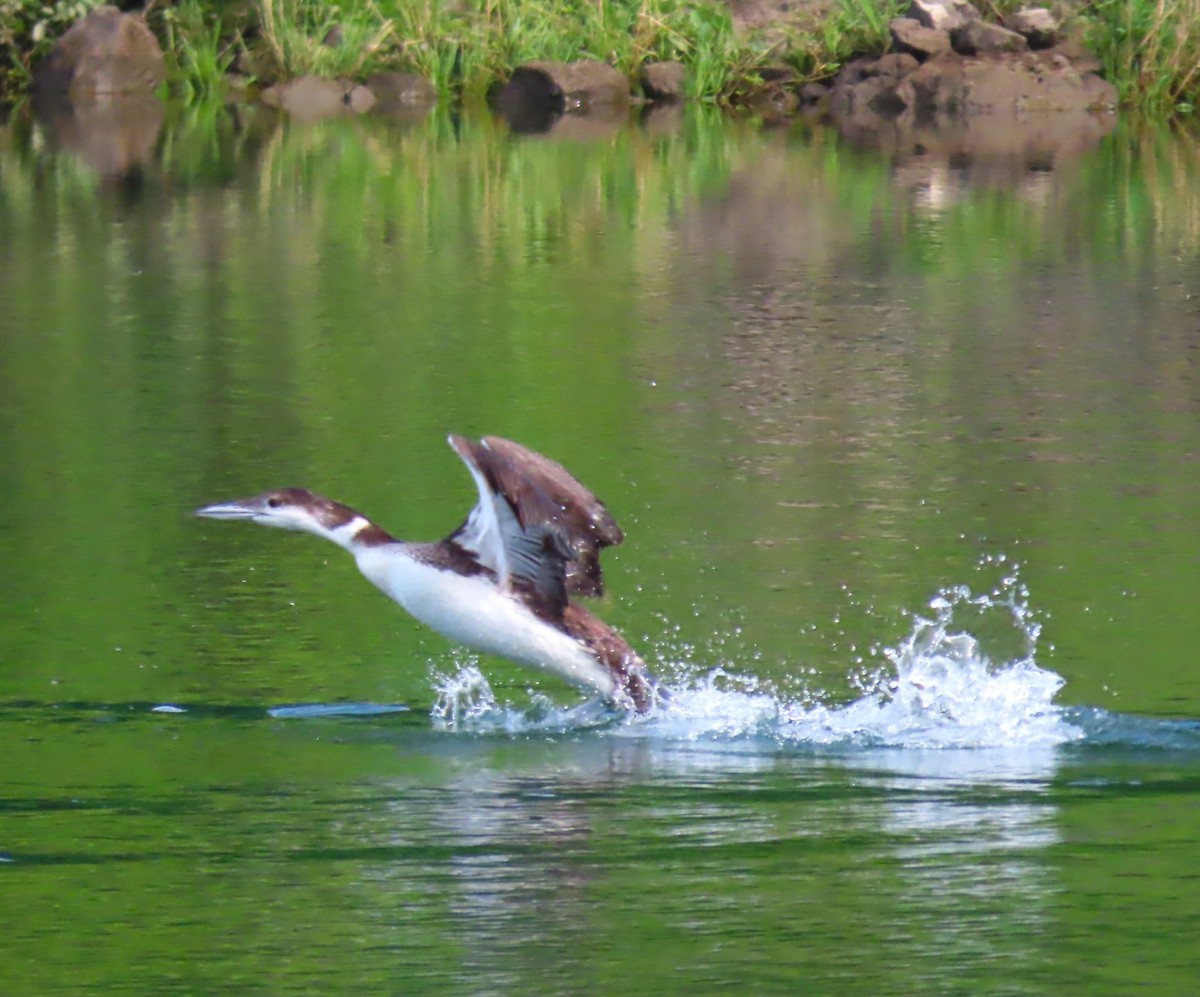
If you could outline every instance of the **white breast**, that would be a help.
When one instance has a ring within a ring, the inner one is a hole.
[[[578,687],[612,696],[616,689],[616,681],[577,640],[543,621],[483,576],[466,577],[419,562],[392,547],[368,547],[355,553],[359,568],[368,579],[420,621],[453,640],[475,650],[490,653],[558,675]]]

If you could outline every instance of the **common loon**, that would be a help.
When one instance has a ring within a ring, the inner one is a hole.
[[[448,441],[467,466],[479,491],[479,501],[460,527],[443,540],[428,543],[400,542],[356,510],[298,487],[269,491],[253,498],[203,506],[195,514],[206,518],[243,520],[322,536],[350,552],[365,577],[420,621],[460,644],[550,672],[585,690],[593,690],[618,707],[646,713],[654,703],[657,684],[638,655],[621,635],[570,597],[602,595],[600,550],[621,543],[624,535],[604,505],[558,463],[512,441],[490,435],[478,441],[451,435]]]

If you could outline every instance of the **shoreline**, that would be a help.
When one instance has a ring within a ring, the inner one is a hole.
[[[470,7],[427,9],[419,20],[397,0],[357,0],[336,8],[294,0],[251,0],[231,6],[204,0],[151,1],[145,9],[124,15],[141,23],[162,53],[163,69],[156,86],[187,102],[212,98],[253,99],[276,84],[310,76],[361,84],[387,74],[425,83],[412,85],[439,100],[493,99],[526,65],[569,66],[593,62],[605,65],[628,80],[630,100],[683,99],[752,107],[783,115],[823,101],[818,86],[832,92],[856,62],[904,53],[924,62],[941,54],[897,36],[896,19],[921,18],[922,29],[933,24],[920,11],[967,10],[978,21],[981,14],[964,0],[915,0],[911,5],[883,0],[738,0],[678,7],[670,0],[646,0],[635,10],[598,5],[563,32],[564,12],[549,5],[487,6],[485,15]],[[1124,22],[1108,23],[1100,16],[1113,7],[1083,1],[1057,22],[1058,43],[1070,41],[1073,62],[1086,58],[1088,69],[1112,85],[1112,96],[1097,101],[1163,119],[1190,112],[1200,85],[1200,61],[1186,61],[1200,50],[1200,16],[1189,33],[1180,30],[1182,20],[1200,0],[1179,0],[1178,18],[1158,22],[1158,34],[1171,31],[1173,50],[1155,34],[1131,35],[1129,21],[1142,0],[1129,0]],[[33,90],[53,50],[72,26],[44,21],[0,27],[0,100],[9,101]],[[985,5],[988,31],[1004,32],[1022,4],[1000,0]],[[1021,54],[998,45],[979,54],[1000,58]],[[670,66],[667,85],[657,84],[651,74],[659,66]],[[1145,76],[1156,58],[1159,75],[1152,85]],[[1121,76],[1122,59],[1138,74]],[[93,11],[117,9],[86,0]],[[569,109],[573,91],[560,88]],[[550,71],[551,91],[559,84]]]

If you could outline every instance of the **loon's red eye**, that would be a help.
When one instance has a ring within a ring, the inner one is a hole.
[[[273,497],[268,498],[267,503],[268,507],[273,508],[279,507],[282,503],[281,499],[275,496],[271,496]]]

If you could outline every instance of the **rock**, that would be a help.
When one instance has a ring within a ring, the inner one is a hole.
[[[1118,96],[1113,86],[1092,73],[1080,73],[1074,66],[1056,68],[1036,57],[1028,56],[1022,59],[980,60],[934,60],[923,64],[897,87],[898,98],[921,113],[944,114],[1016,113],[1061,111],[1079,112],[1114,107]]]
[[[893,47],[900,52],[907,53],[922,61],[952,50],[949,34],[945,31],[930,28],[911,18],[904,17],[893,19],[889,24]]]
[[[801,105],[798,82],[795,71],[789,67],[767,67],[760,72],[762,83],[744,100],[744,106],[767,119],[786,117],[795,113]]]
[[[918,60],[906,53],[889,53],[878,58],[864,57],[853,60],[841,69],[835,81],[835,87],[854,86],[871,79],[879,79],[887,83],[894,84],[916,69],[919,64]]]
[[[1059,22],[1047,8],[1024,8],[1004,17],[1002,21],[1004,27],[1025,37],[1030,48],[1035,50],[1049,48],[1057,44],[1060,28]]]
[[[629,81],[611,66],[594,60],[584,60],[572,63],[530,62],[517,67],[509,81],[492,96],[494,109],[518,133],[545,133],[558,128],[559,119],[567,113],[610,118],[627,114],[630,101]]]
[[[438,98],[437,90],[431,82],[418,74],[398,72],[382,72],[374,74],[367,79],[366,86],[375,96],[377,103],[376,109],[385,113],[393,109],[409,109],[415,107],[424,107],[436,103]]]
[[[1115,111],[1119,103],[1119,95],[1115,85],[1094,73],[1083,73],[1080,78],[1081,88],[1087,97],[1086,108],[1090,111]]]
[[[1021,170],[1021,164],[1040,160],[1044,148],[1054,149],[1089,145],[1113,126],[1117,90],[1095,73],[1098,61],[1077,42],[1061,42],[1049,49],[1032,52],[1024,35],[970,16],[962,4],[939,4],[953,7],[967,19],[951,31],[930,28],[911,16],[894,19],[890,26],[896,51],[877,59],[859,58],[843,67],[830,90],[829,113],[841,134],[851,141],[911,150],[919,159],[931,135],[962,136],[964,146],[989,156],[993,144]],[[1078,137],[1064,143],[1058,140],[1059,133]]]
[[[951,113],[959,108],[950,105],[960,92],[962,85],[962,60],[950,53],[924,63],[897,85],[897,96],[906,106],[923,115],[931,115],[937,113]]]
[[[826,109],[831,97],[831,90],[829,86],[819,82],[811,82],[802,86],[798,95],[801,108],[820,110]]]
[[[305,75],[289,81],[271,86],[261,94],[260,99],[264,104],[282,110],[297,121],[308,122],[349,113],[362,113],[374,106],[375,98],[369,89],[345,80],[333,80],[311,75]]]
[[[685,67],[678,61],[648,63],[642,67],[641,82],[645,95],[652,100],[679,100],[684,96],[685,78]]]
[[[917,68],[919,61],[910,53],[897,52],[883,55],[875,62],[873,74],[897,83],[902,79]]]
[[[119,94],[149,94],[165,81],[165,64],[161,47],[142,16],[123,13],[114,6],[103,6],[95,9],[65,32],[33,73],[33,90],[43,93],[67,93],[73,98]]]
[[[905,16],[915,20],[924,27],[949,32],[966,24],[980,19],[980,12],[966,0],[913,0]]]
[[[361,114],[369,111],[376,105],[377,100],[373,92],[364,85],[354,85],[345,93],[343,100],[346,108],[352,113]]]
[[[1057,62],[1066,62],[1073,66],[1080,73],[1098,73],[1101,68],[1101,61],[1079,41],[1074,39],[1063,40],[1051,49],[1045,50],[1038,54],[1045,56],[1049,56]]]
[[[838,75],[830,95],[830,113],[838,121],[866,119],[872,117],[891,118],[902,112],[907,104],[898,96],[897,85],[918,63],[914,57],[904,54],[895,54],[878,59],[862,58],[847,64]]]
[[[966,56],[1021,52],[1028,50],[1028,43],[1023,35],[1000,26],[979,20],[968,22],[950,32],[951,43],[954,50],[960,54]]]
[[[868,56],[853,59],[842,66],[834,82],[834,88],[853,86],[875,75],[873,69],[876,59]]]
[[[510,80],[496,95],[496,102],[505,106],[523,103],[533,106],[543,106],[559,113],[584,110],[599,106],[624,106],[630,102],[630,87],[625,77],[613,67],[595,60],[582,60],[570,63],[560,63],[540,61],[526,63],[516,68]]]

